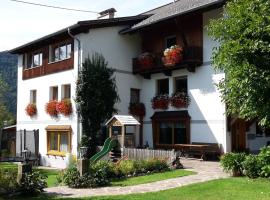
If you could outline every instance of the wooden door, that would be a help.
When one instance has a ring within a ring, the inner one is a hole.
[[[232,137],[232,151],[234,152],[238,152],[245,151],[246,149],[246,122],[244,120],[238,119],[237,119],[232,126],[231,139]]]

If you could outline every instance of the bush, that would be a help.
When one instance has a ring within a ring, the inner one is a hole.
[[[260,176],[261,172],[261,163],[257,156],[255,155],[247,155],[245,159],[243,163],[242,163],[244,171],[244,175],[248,176],[250,178],[256,178]]]
[[[95,163],[90,165],[89,170],[94,173],[101,170],[104,171],[105,174],[108,179],[110,178],[114,178],[116,176],[115,173],[114,169],[115,165],[111,162],[109,161],[105,161],[101,160]]]
[[[242,164],[245,159],[246,155],[245,153],[227,153],[221,157],[221,165],[226,172],[231,172],[233,176],[239,176],[243,175],[243,168]]]
[[[264,177],[270,177],[270,148],[269,146],[267,147],[262,148],[259,154],[258,153],[258,158],[260,162],[262,167],[261,168],[261,176]]]
[[[17,171],[13,169],[0,169],[0,194],[6,194],[15,192],[18,187],[17,180]]]
[[[20,183],[20,189],[21,193],[26,194],[37,194],[43,192],[44,188],[48,187],[47,186],[47,182],[46,180],[47,176],[43,175],[38,171],[32,171],[34,172],[26,173],[24,174]]]

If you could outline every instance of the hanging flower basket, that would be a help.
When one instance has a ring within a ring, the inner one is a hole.
[[[129,113],[132,115],[139,116],[145,116],[145,105],[142,103],[130,103],[129,109]]]
[[[67,116],[71,115],[73,110],[72,109],[72,104],[70,99],[65,99],[61,100],[61,101],[57,103],[56,110],[57,108],[58,113],[65,115],[63,116]]]
[[[146,53],[141,54],[138,58],[139,63],[141,67],[146,68],[151,68],[154,64],[154,55],[150,53],[146,52]]]
[[[59,112],[58,113],[57,106],[58,102],[55,100],[51,100],[53,101],[49,101],[45,106],[45,109],[46,113],[53,117],[57,117]]]
[[[186,108],[188,107],[190,103],[190,99],[187,93],[185,92],[178,92],[174,93],[170,99],[171,105],[172,106],[176,108]]]
[[[151,101],[152,105],[152,108],[155,109],[160,109],[164,110],[168,109],[169,103],[170,101],[168,95],[158,95],[154,97],[153,97]]]
[[[183,48],[178,45],[175,45],[171,47],[166,49],[165,50],[163,54],[164,54],[164,57],[162,59],[164,66],[169,67],[174,66],[176,64],[181,62],[183,58]]]
[[[30,103],[26,106],[25,110],[27,115],[31,117],[35,116],[37,113],[37,111],[36,104]]]

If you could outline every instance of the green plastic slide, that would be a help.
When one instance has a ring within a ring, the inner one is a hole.
[[[97,153],[90,158],[90,162],[95,162],[99,160],[107,154],[112,150],[112,148],[116,147],[117,143],[117,140],[109,138],[108,137],[105,141],[104,145],[103,146],[102,150]]]

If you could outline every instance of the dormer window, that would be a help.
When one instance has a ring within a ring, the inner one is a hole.
[[[51,58],[51,62],[54,62],[64,60],[70,58],[71,56],[72,51],[71,44],[63,44],[65,45],[60,45],[56,46],[53,48],[52,49],[52,54],[51,52],[52,57]]]

